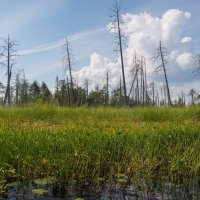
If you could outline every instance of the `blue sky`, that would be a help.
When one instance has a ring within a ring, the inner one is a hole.
[[[75,56],[75,61],[73,66],[74,76],[83,76],[83,73],[78,73],[79,70],[88,67],[88,70],[95,70],[95,66],[91,67],[92,63],[102,64],[107,65],[108,59],[110,63],[115,63],[114,43],[112,43],[113,35],[107,31],[107,26],[109,22],[110,9],[113,4],[113,0],[5,0],[0,0],[1,4],[0,11],[0,37],[6,37],[8,33],[13,38],[21,42],[18,50],[25,55],[18,58],[14,69],[24,69],[27,77],[30,81],[37,80],[40,82],[43,80],[48,84],[50,88],[54,88],[55,78],[57,75],[61,78],[65,77],[62,61],[62,46],[65,36],[68,36],[72,48]],[[200,33],[198,21],[200,17],[199,11],[200,3],[196,0],[128,0],[122,0],[121,11],[123,15],[129,13],[132,15],[139,16],[143,13],[148,13],[156,23],[156,18],[161,19],[164,13],[171,9],[177,9],[184,13],[190,13],[189,22],[182,21],[178,17],[172,16],[172,18],[179,21],[173,26],[178,27],[176,31],[181,33],[174,33],[170,30],[171,38],[173,38],[173,34],[180,38],[189,37],[193,40],[181,46],[181,53],[199,53],[200,43],[199,37]],[[171,79],[171,88],[175,87],[182,90],[188,90],[188,87],[196,87],[198,80],[194,80],[188,75],[189,69],[172,70]],[[178,46],[179,52],[176,58],[176,62],[185,56],[180,54],[180,49]],[[166,43],[172,51],[176,51],[175,47],[170,43]],[[95,72],[91,74],[97,80],[102,80],[95,77]],[[184,80],[189,86],[183,86]],[[155,76],[150,73],[149,77],[153,78]],[[182,72],[184,78],[179,78]],[[138,50],[142,52],[146,47]],[[182,17],[181,12],[177,16]],[[132,46],[130,40],[128,45]],[[82,79],[89,77],[78,77]],[[148,21],[147,16],[144,20]],[[114,76],[113,79],[118,80]],[[129,76],[127,71],[127,77]]]

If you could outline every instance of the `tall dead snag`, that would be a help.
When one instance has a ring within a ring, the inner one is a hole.
[[[152,58],[155,64],[155,62],[160,62],[162,63],[157,67],[156,66],[156,71],[159,72],[163,73],[164,75],[165,82],[167,93],[168,105],[172,106],[171,98],[170,93],[168,82],[168,80],[166,70],[166,66],[167,62],[166,58],[168,54],[167,48],[162,46],[162,44],[160,41],[159,46],[156,50],[155,56]]]
[[[155,89],[154,82],[151,82],[150,85],[152,93],[152,104],[154,107],[155,103]]]
[[[144,72],[144,84],[143,82],[144,86],[144,90],[145,100],[145,104],[147,104],[148,100],[148,96],[147,81],[147,77],[146,66],[146,62],[145,57],[142,56],[142,62],[143,66],[144,70],[143,68]]]
[[[18,44],[16,40],[13,39],[8,35],[7,39],[3,38],[0,39],[2,44],[1,43],[0,50],[1,48],[0,59],[0,65],[4,68],[6,69],[7,82],[6,89],[5,93],[4,100],[3,104],[5,105],[8,103],[9,107],[11,104],[11,82],[13,71],[13,67],[15,63],[15,59],[17,56],[15,48]]]
[[[106,104],[109,105],[109,79],[108,70],[107,68],[106,75]]]
[[[63,48],[63,57],[64,65],[66,72],[69,72],[70,82],[70,101],[71,105],[74,105],[74,86],[73,82],[72,71],[71,67],[73,60],[74,56],[73,55],[72,50],[69,46],[69,43],[67,37]]]
[[[115,35],[115,42],[117,45],[117,49],[115,50],[120,52],[120,56],[122,71],[123,86],[124,94],[125,106],[128,106],[128,101],[126,93],[126,84],[125,77],[124,66],[123,49],[123,41],[125,38],[122,33],[122,24],[124,24],[124,23],[120,14],[120,6],[117,1],[118,0],[115,0],[113,7],[113,8],[110,9],[112,13],[112,15],[110,16],[112,20],[110,26],[110,31],[114,33]]]
[[[128,97],[129,97],[130,100],[130,98],[131,92],[134,91],[134,87],[133,89],[136,78],[137,80],[139,70],[140,68],[140,63],[137,57],[136,52],[135,53],[133,57],[133,60],[131,66],[131,73],[133,76],[133,78],[131,86]]]

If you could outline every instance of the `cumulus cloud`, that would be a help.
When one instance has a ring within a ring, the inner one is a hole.
[[[81,85],[85,85],[84,84],[87,78],[88,79],[90,83],[90,90],[93,90],[97,84],[98,85],[101,87],[106,84],[106,73],[108,69],[110,80],[110,82],[109,83],[111,87],[113,87],[118,84],[117,81],[119,80],[120,74],[120,67],[119,62],[115,63],[110,60],[111,59],[105,58],[97,53],[93,53],[90,57],[90,63],[89,65],[84,67],[78,71],[74,73],[78,80]]]
[[[154,80],[150,80],[154,75],[155,67],[150,59],[154,54],[155,50],[158,46],[160,41],[167,47],[169,52],[168,61],[168,69],[169,81],[173,80],[169,77],[173,77],[174,81],[178,82],[179,80],[180,73],[184,73],[183,77],[189,79],[189,73],[187,73],[191,66],[191,57],[192,55],[190,51],[182,52],[184,48],[184,43],[192,41],[192,37],[184,37],[184,29],[190,21],[191,15],[189,12],[184,12],[180,10],[176,9],[170,9],[164,13],[161,17],[155,17],[148,13],[135,14],[127,13],[121,16],[126,23],[125,27],[123,27],[123,32],[128,38],[128,47],[124,49],[125,67],[126,77],[129,88],[131,82],[130,67],[132,60],[134,52],[136,51],[138,55],[142,55],[146,58],[147,66],[148,77],[149,82]],[[84,79],[82,77],[88,78],[97,83],[102,83],[103,77],[105,77],[105,72],[108,67],[110,74],[110,80],[113,84],[119,82],[119,78],[121,74],[121,69],[119,61],[116,63],[107,58],[105,58],[95,52],[90,59],[90,65],[84,67],[79,71],[76,72],[76,74],[80,79]]]
[[[178,64],[180,66],[185,70],[192,68],[193,59],[193,55],[191,53],[187,52],[181,54],[179,54],[176,59],[176,61]]]
[[[183,39],[182,37],[181,43],[188,43],[192,42],[192,38],[190,37],[184,37]]]
[[[179,44],[182,36],[181,31],[185,25],[187,25],[189,19],[190,19],[191,15],[190,13],[181,11],[176,9],[171,9],[164,13],[160,18],[154,17],[147,13],[143,13],[138,15],[134,15],[129,13],[123,15],[123,19],[128,22],[126,23],[127,29],[124,29],[125,34],[129,37],[127,52],[127,57],[129,58],[129,62],[131,62],[131,58],[134,50],[136,50],[147,59],[148,63],[148,71],[153,71],[152,64],[148,59],[152,57],[155,50],[158,47],[159,41],[162,41],[165,46],[171,51],[177,51],[177,46],[181,46]]]
[[[169,10],[165,13],[163,15],[161,19],[160,20],[162,29],[161,34],[162,34],[162,38],[163,42],[170,42],[172,38],[171,39],[172,34],[174,36],[173,40],[175,40],[179,38],[183,27],[188,21],[190,19],[191,15],[189,12],[184,12],[177,9],[173,9]]]

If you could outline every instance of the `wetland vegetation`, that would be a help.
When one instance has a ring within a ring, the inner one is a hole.
[[[34,106],[4,108],[0,108],[0,189],[2,193],[6,191],[6,185],[12,182],[18,181],[23,182],[38,179],[44,182],[71,183],[77,180],[79,184],[87,182],[95,181],[97,185],[107,181],[111,183],[115,181],[122,184],[128,182],[130,178],[138,178],[143,177],[147,178],[172,176],[189,177],[197,177],[200,169],[200,157],[199,153],[200,143],[200,107],[196,106],[184,108],[160,108],[150,107],[129,109],[125,108],[69,108],[41,106],[32,105]]]

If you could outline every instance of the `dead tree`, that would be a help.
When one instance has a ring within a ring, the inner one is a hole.
[[[122,87],[121,76],[120,77],[119,90],[120,94],[119,95],[119,106],[121,106],[122,94],[122,89],[121,85]]]
[[[128,96],[130,100],[130,98],[131,92],[134,91],[134,87],[133,89],[135,81],[138,75],[139,68],[140,66],[139,65],[139,61],[137,57],[136,52],[134,54],[132,63],[130,67],[131,67],[131,70],[130,71],[133,76],[133,78],[130,90]]]
[[[13,67],[15,64],[15,60],[18,55],[17,56],[15,48],[18,44],[18,42],[17,41],[13,39],[8,35],[7,39],[3,38],[0,39],[2,43],[0,47],[1,51],[0,56],[0,65],[4,68],[6,69],[7,82],[5,94],[4,101],[4,106],[7,102],[10,107],[11,103],[11,82],[13,71]]]
[[[151,82],[150,85],[152,93],[152,105],[155,106],[155,89],[154,82]]]
[[[68,77],[67,75],[67,88],[68,100],[68,104],[70,107],[71,103],[70,94],[70,90]]]
[[[194,89],[192,89],[190,90],[188,95],[191,96],[191,105],[194,105],[195,101],[200,99],[200,94],[195,91],[197,90]]]
[[[133,80],[131,85],[131,89],[130,89],[128,97],[129,97],[130,100],[130,96],[132,91],[132,89],[135,93],[135,99],[137,103],[138,106],[139,104],[139,87],[138,83],[139,85],[138,81],[139,81],[138,79],[139,73],[141,70],[141,61],[137,56],[136,51],[133,57],[133,61],[131,65],[131,72],[133,75]],[[136,87],[135,92],[134,90],[133,85],[134,87],[135,80],[136,82]]]
[[[125,106],[128,106],[128,101],[126,93],[126,84],[125,75],[124,66],[123,49],[124,39],[126,39],[124,35],[122,33],[122,24],[124,24],[124,23],[120,14],[120,7],[119,3],[115,0],[113,7],[113,8],[110,9],[112,13],[111,18],[112,19],[110,27],[110,31],[112,31],[115,35],[115,43],[117,44],[117,48],[118,49],[114,50],[120,53],[121,66],[122,70],[123,88],[124,94]]]
[[[109,103],[109,79],[108,70],[107,68],[106,75],[106,102],[108,106]]]
[[[139,62],[141,62],[140,66],[141,74],[141,103],[144,107],[145,101],[145,73],[144,68],[143,57],[141,57],[141,61]]]
[[[163,73],[164,75],[165,83],[167,92],[168,104],[168,105],[172,106],[171,98],[170,93],[168,82],[168,80],[166,70],[167,70],[166,67],[167,62],[166,58],[168,54],[167,48],[162,46],[162,43],[160,42],[159,46],[156,50],[155,56],[152,58],[154,63],[157,62],[161,62],[161,63],[157,68],[156,66],[156,71],[159,72]]]
[[[147,83],[147,77],[146,66],[146,62],[145,57],[142,56],[142,62],[144,70],[144,84],[143,82],[144,86],[144,90],[145,98],[145,103],[147,104],[148,95],[148,91],[147,86],[148,88]]]
[[[74,56],[72,52],[72,50],[69,46],[69,43],[67,37],[63,48],[63,57],[64,65],[66,73],[69,72],[70,82],[70,99],[71,105],[74,105],[74,87],[72,74],[72,70],[71,66],[74,58]]]

